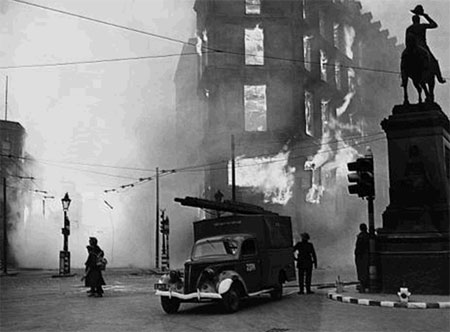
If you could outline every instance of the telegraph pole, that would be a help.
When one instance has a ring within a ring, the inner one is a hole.
[[[8,109],[8,76],[6,76],[6,80],[5,95],[5,121],[7,121]]]
[[[159,267],[159,228],[158,230],[159,224],[159,169],[157,166],[156,171],[156,208],[155,233],[155,268],[158,269]]]
[[[2,259],[3,263],[3,273],[7,275],[7,251],[8,247],[7,234],[7,207],[6,184],[6,178],[7,177],[3,176],[3,255]],[[8,76],[6,76],[5,93],[5,121],[7,121],[8,99]],[[6,168],[5,171],[6,173]]]
[[[236,187],[235,168],[235,144],[234,135],[231,135],[231,152],[232,170],[232,200],[233,202],[236,201]]]
[[[378,291],[377,270],[376,263],[377,259],[376,248],[375,221],[374,223],[374,205],[375,191],[373,188],[373,194],[367,197],[368,205],[368,212],[369,234],[369,291],[373,293]],[[374,187],[374,167],[373,154],[370,148],[367,148],[367,151],[365,155],[366,159],[371,161],[372,169],[371,168],[372,173],[373,185]]]
[[[7,250],[8,246],[7,242],[7,207],[6,186],[6,177],[3,177],[3,273],[7,275]]]

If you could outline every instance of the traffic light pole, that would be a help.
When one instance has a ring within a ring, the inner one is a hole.
[[[162,239],[161,263],[161,270],[166,272],[169,268],[169,253],[168,249],[169,245],[169,220],[168,216],[165,215],[165,209],[161,209],[160,231]]]
[[[2,256],[3,262],[3,272],[6,276],[7,272],[7,257],[8,259],[7,251],[8,247],[7,236],[7,206],[6,185],[6,177],[3,177],[3,258]]]
[[[368,212],[369,230],[369,234],[372,236],[376,235],[375,234],[374,215],[374,197],[369,197],[367,198],[368,202]]]
[[[374,219],[374,198],[375,197],[371,196],[367,198],[368,204],[368,210],[369,232],[369,292],[373,293],[378,291],[377,275],[376,256],[376,241]]]
[[[156,219],[155,226],[156,230],[155,235],[155,269],[159,269],[159,218],[159,169],[157,166],[156,171]]]
[[[233,202],[236,201],[236,182],[235,163],[235,140],[234,135],[231,135],[231,153],[232,171],[232,200]]]
[[[376,237],[375,233],[374,212],[375,184],[374,177],[374,168],[373,155],[371,149],[368,148],[364,158],[359,158],[354,162],[347,163],[348,170],[353,173],[348,174],[348,179],[350,183],[356,183],[348,187],[350,194],[356,194],[361,198],[366,198],[368,202],[369,243],[369,292],[378,292],[377,271]]]

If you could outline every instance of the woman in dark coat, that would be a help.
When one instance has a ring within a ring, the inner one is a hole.
[[[106,285],[102,275],[101,268],[97,264],[97,259],[99,256],[103,257],[104,253],[98,245],[97,239],[92,236],[89,240],[89,244],[87,247],[88,252],[88,256],[87,260],[85,264],[85,275],[83,278],[85,282],[85,287],[90,287],[89,296],[102,297],[104,292],[101,285]]]

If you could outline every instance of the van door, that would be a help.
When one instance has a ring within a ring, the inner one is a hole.
[[[241,250],[241,263],[240,274],[246,283],[247,289],[249,293],[259,291],[261,287],[261,280],[262,276],[261,263],[258,253],[257,243],[255,239],[247,239],[242,243]]]

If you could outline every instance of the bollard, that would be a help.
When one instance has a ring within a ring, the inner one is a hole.
[[[399,292],[397,293],[399,297],[401,303],[407,303],[411,294],[406,287],[401,287]]]
[[[343,292],[343,284],[340,279],[340,276],[338,275],[335,285],[336,285],[336,293],[338,293],[339,294]]]

